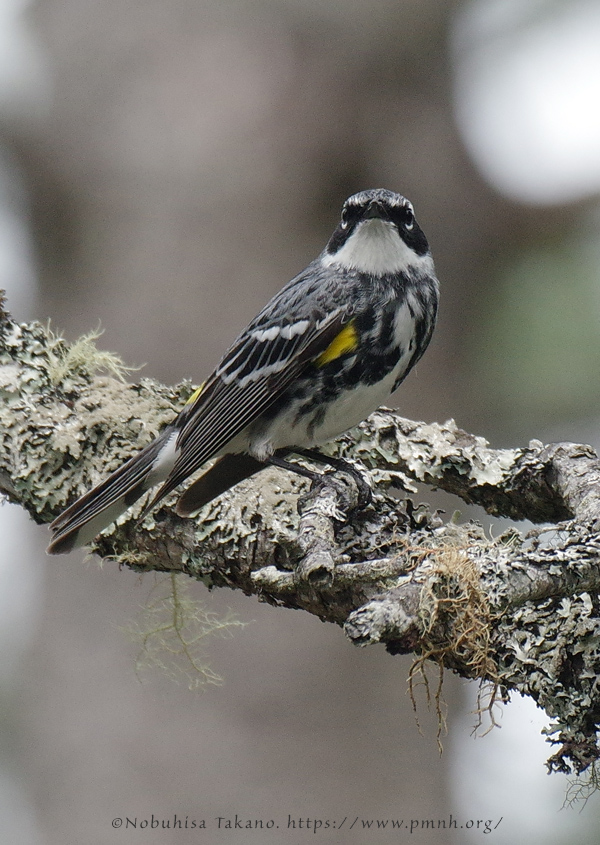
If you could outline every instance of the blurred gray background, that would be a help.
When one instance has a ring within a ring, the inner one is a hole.
[[[386,187],[407,194],[431,243],[443,291],[440,321],[431,349],[394,399],[404,415],[429,420],[450,418],[498,446],[525,444],[531,437],[598,442],[600,375],[600,3],[580,0],[373,0],[94,0],[0,0],[0,280],[16,318],[49,320],[71,340],[102,324],[101,344],[159,380],[199,382],[241,328],[273,293],[324,247],[346,195],[368,187]],[[234,593],[192,585],[193,595],[219,614],[231,608],[249,625],[233,638],[208,645],[212,666],[226,683],[195,694],[154,672],[141,685],[134,673],[136,647],[122,631],[146,601],[155,581],[76,554],[56,561],[45,558],[46,533],[13,508],[3,507],[0,567],[0,839],[26,845],[225,842],[264,843],[392,843],[399,835],[385,830],[310,833],[286,830],[287,816],[340,820],[345,816],[367,819],[502,820],[492,841],[585,845],[598,842],[599,801],[561,813],[566,779],[546,776],[543,762],[551,751],[538,734],[545,721],[527,701],[505,707],[501,729],[474,740],[473,687],[447,674],[444,685],[450,733],[438,755],[434,722],[420,700],[420,736],[405,689],[410,660],[350,646],[339,631],[303,614],[266,607]],[[206,818],[209,831],[114,830],[113,817],[148,819]],[[277,832],[214,831],[215,817],[235,815],[281,822]],[[483,840],[478,829],[413,832],[415,843],[469,843]],[[480,517],[449,499],[442,506]]]

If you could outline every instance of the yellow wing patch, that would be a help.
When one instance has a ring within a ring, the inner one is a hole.
[[[202,392],[206,383],[204,382],[197,388],[196,388],[186,402],[186,405],[189,405],[195,402]]]
[[[359,344],[359,336],[355,325],[355,321],[351,320],[338,334],[324,351],[315,360],[316,366],[320,368],[335,360],[346,353],[356,351]]]

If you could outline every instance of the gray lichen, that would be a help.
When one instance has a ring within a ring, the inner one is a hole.
[[[427,424],[406,420],[383,408],[331,446],[333,451],[368,467],[374,498],[372,506],[356,511],[357,490],[334,477],[309,493],[305,481],[269,468],[208,505],[195,520],[177,518],[169,498],[140,525],[138,507],[96,539],[95,552],[139,571],[183,572],[212,586],[229,586],[277,605],[302,609],[341,626],[355,644],[383,643],[391,653],[408,652],[427,657],[464,675],[491,681],[502,693],[517,692],[533,697],[549,716],[548,737],[559,748],[548,763],[552,770],[582,772],[600,756],[597,731],[600,724],[600,610],[597,598],[600,588],[600,462],[592,448],[569,443],[545,446],[537,440],[520,449],[495,450],[483,439],[460,430],[454,422]],[[187,382],[168,388],[147,379],[124,385],[115,357],[95,351],[89,335],[75,351],[41,324],[16,324],[0,305],[0,489],[10,500],[25,507],[37,522],[49,522],[74,498],[152,439],[183,405],[192,388]],[[513,528],[493,542],[475,525],[447,523],[396,491],[413,489],[421,481],[446,490],[497,515],[558,525],[552,532],[525,539]]]

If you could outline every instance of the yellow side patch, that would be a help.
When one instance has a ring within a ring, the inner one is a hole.
[[[186,402],[186,405],[189,405],[195,402],[202,392],[205,385],[204,381],[198,388],[196,388]]]
[[[352,319],[338,334],[325,350],[314,360],[317,367],[323,367],[343,355],[349,352],[354,352],[358,347],[358,332]]]

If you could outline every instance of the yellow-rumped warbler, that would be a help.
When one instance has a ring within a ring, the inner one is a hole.
[[[178,416],[157,438],[61,514],[50,526],[55,535],[48,549],[50,554],[65,553],[90,541],[150,489],[161,483],[146,512],[214,457],[220,459],[182,494],[177,505],[177,514],[188,517],[216,496],[270,463],[310,475],[315,475],[284,459],[291,451],[337,465],[334,459],[309,451],[357,424],[378,407],[401,382],[423,354],[432,336],[438,305],[438,283],[426,238],[416,221],[410,201],[384,188],[356,193],[344,203],[341,220],[321,255],[277,293],[234,342],[203,386],[195,392]]]

